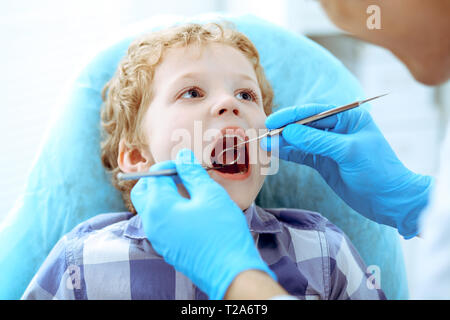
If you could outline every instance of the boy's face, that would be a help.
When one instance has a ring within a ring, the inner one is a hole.
[[[261,173],[261,157],[267,156],[256,141],[245,144],[230,153],[217,157],[222,149],[256,136],[265,130],[265,122],[266,116],[263,108],[261,91],[252,64],[241,52],[231,46],[220,44],[209,44],[200,48],[193,46],[167,49],[161,64],[156,68],[152,89],[153,99],[143,119],[143,131],[148,143],[150,156],[145,156],[146,152],[141,153],[146,160],[136,171],[146,171],[153,163],[174,159],[179,149],[186,148],[193,150],[196,157],[204,166],[212,166],[212,162],[227,163],[238,160],[239,165],[221,171],[210,170],[209,175],[226,189],[232,199],[245,211],[256,197],[264,181],[264,177]]]

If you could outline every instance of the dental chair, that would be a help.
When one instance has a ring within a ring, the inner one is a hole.
[[[138,33],[130,34],[97,54],[78,76],[57,119],[48,133],[30,172],[25,190],[0,226],[0,299],[19,299],[52,248],[62,236],[84,220],[101,213],[126,211],[120,193],[112,186],[100,160],[100,120],[101,92],[104,85],[113,75],[120,60],[124,56],[131,41],[139,34],[177,23],[190,21],[201,22],[214,20],[218,15],[208,15],[188,19],[178,18],[146,22]],[[371,272],[377,278],[388,299],[408,299],[408,291],[403,256],[397,231],[392,228],[372,222],[352,210],[335,194],[316,171],[308,167],[280,160],[279,171],[276,175],[268,176],[256,201],[259,206],[271,208],[284,207],[301,208],[319,212],[344,231],[356,247]],[[341,105],[366,97],[357,81],[343,65],[326,50],[306,37],[293,33],[253,16],[222,16],[225,20],[233,21],[237,28],[251,39],[259,51],[266,74],[274,89],[276,110],[289,106],[310,103]]]

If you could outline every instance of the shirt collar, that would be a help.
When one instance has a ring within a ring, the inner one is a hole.
[[[142,222],[141,217],[137,214],[135,214],[128,222],[125,226],[124,236],[133,239],[139,240],[146,239],[147,237],[142,226]]]
[[[277,218],[268,212],[253,203],[252,203],[250,207],[244,211],[247,223],[249,227],[250,231],[258,233],[275,233],[282,232],[281,225]],[[129,219],[127,224],[125,225],[124,236],[133,239],[141,240],[142,239],[146,239],[147,237],[142,226],[142,221],[140,216],[137,214],[130,219]]]
[[[249,208],[244,211],[246,218],[250,231],[258,233],[277,233],[282,232],[281,224],[276,217],[262,208],[258,206],[253,202]]]

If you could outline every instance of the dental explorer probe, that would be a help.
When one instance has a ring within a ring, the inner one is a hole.
[[[239,146],[253,141],[261,139],[267,136],[271,137],[277,135],[281,133],[285,127],[291,124],[300,124],[304,125],[333,115],[338,114],[351,109],[358,107],[363,104],[387,95],[387,93],[381,95],[363,100],[358,101],[342,106],[337,107],[291,123],[279,128],[270,130],[267,132],[255,138],[235,144],[235,145],[229,148],[224,149],[216,158],[217,158],[225,152],[229,150],[234,149]],[[116,177],[120,180],[134,180],[138,179],[142,177],[157,176],[168,176],[177,175],[177,172],[175,168],[171,169],[167,169],[151,172],[146,172],[118,173]],[[205,170],[214,170],[223,168],[223,167],[235,164],[238,160],[240,155],[238,153],[238,157],[231,163],[223,164],[219,167],[205,167]]]

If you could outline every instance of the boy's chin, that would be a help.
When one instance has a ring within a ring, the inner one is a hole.
[[[256,198],[265,180],[266,176],[259,174],[259,166],[254,167],[251,175],[247,178],[243,180],[232,180],[224,179],[213,174],[211,177],[225,189],[230,197],[239,207],[243,212],[250,207]]]
[[[261,182],[261,184],[257,186],[256,185],[254,189],[252,188],[248,188],[248,187],[244,189],[238,188],[231,190],[227,189],[226,187],[228,194],[229,194],[231,199],[237,204],[242,211],[244,211],[250,207],[256,198],[261,188],[262,184]]]
[[[239,207],[242,211],[244,211],[248,209],[251,205],[254,200],[253,198],[250,202],[250,199],[233,199],[233,200]]]
[[[250,207],[255,198],[256,197],[251,197],[251,195],[247,193],[243,193],[242,190],[229,190],[226,186],[225,188],[228,193],[230,197],[239,207],[242,211],[244,211]],[[189,193],[188,192],[182,184],[177,184],[177,188],[180,195],[186,199],[190,199]]]

